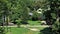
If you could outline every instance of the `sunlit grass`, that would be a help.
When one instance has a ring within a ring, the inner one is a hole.
[[[15,28],[11,28],[11,31],[9,31],[5,34],[38,34],[39,32],[28,30],[30,29],[23,28],[19,28],[13,27]]]
[[[39,21],[32,21],[30,20],[28,21],[29,25],[40,25],[42,23]]]

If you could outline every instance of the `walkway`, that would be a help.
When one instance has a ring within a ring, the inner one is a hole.
[[[42,27],[51,27],[47,25],[20,25],[20,27],[23,27],[33,31],[41,31],[37,28]],[[6,27],[17,27],[17,25],[13,25],[15,26],[3,26]],[[2,27],[1,25],[0,27]]]
[[[20,25],[20,27],[49,27],[51,26],[45,25]],[[13,25],[15,26],[6,26],[9,27],[17,27],[17,25]],[[2,27],[1,25],[0,27]],[[5,25],[4,27],[6,27]]]

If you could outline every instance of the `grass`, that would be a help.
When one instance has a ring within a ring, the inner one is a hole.
[[[29,25],[40,25],[42,23],[39,21],[32,21],[30,20],[28,21]]]
[[[44,31],[46,34],[47,30],[44,30],[45,29],[45,27],[30,27],[30,28],[36,28],[36,29],[39,29],[40,31],[32,31],[26,28],[21,27],[21,28],[17,28],[17,27],[11,27],[11,28],[9,28],[10,30],[8,30],[8,32],[6,32],[6,34],[41,34],[41,32],[43,33]],[[30,20],[28,21],[29,25],[40,25],[41,23],[40,21],[30,21]],[[42,30],[42,31],[41,30]]]
[[[22,28],[24,27],[19,28],[15,27],[8,28],[8,30],[9,28],[8,32],[5,33],[8,34],[52,34],[50,29],[45,27],[36,27],[38,28],[34,27],[35,28],[41,30],[39,31],[33,31],[27,28]],[[6,31],[7,29],[7,28],[5,28]],[[31,28],[33,28],[32,26]]]
[[[33,31],[27,28],[22,28],[24,27],[19,28],[15,27],[10,27],[12,28],[7,28],[9,29],[7,33],[6,31],[6,34],[46,34],[50,33],[51,34],[51,33],[50,29],[49,29],[45,27],[29,27],[31,28],[35,28],[41,30],[39,31]],[[8,29],[6,28],[5,28],[6,30]]]
[[[17,27],[11,27],[11,30],[8,31],[6,34],[39,34],[39,33],[42,33],[40,31],[32,31],[26,28],[23,28],[21,27],[21,28],[17,28]],[[36,28],[40,30],[43,30],[44,29],[44,27],[43,28]],[[11,32],[10,32],[11,31]]]
[[[7,32],[6,34],[38,34],[40,32],[35,32],[27,29],[25,28],[19,28],[13,27],[15,28],[11,28],[11,32]]]
[[[20,27],[22,28],[12,27],[11,28],[6,34],[40,34],[41,32],[40,31],[43,30],[45,31],[46,33],[47,31],[44,30],[46,27],[29,27],[31,28],[35,28],[41,30],[39,31],[34,31],[30,30],[26,28]],[[10,33],[10,31],[11,31],[11,32]]]

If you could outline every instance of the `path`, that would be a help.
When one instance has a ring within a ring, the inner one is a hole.
[[[36,28],[39,27],[51,27],[47,25],[20,25],[20,27],[23,27],[33,31],[38,31],[40,30]],[[9,27],[17,27],[17,25],[13,25],[15,26],[6,26]],[[2,27],[1,25],[0,27]],[[4,27],[6,27],[5,25]]]
[[[47,25],[21,25],[21,27],[50,27]]]
[[[45,25],[20,25],[20,27],[49,27],[51,26]],[[7,26],[10,27],[17,27],[17,25],[13,25],[15,26]],[[0,27],[2,27],[1,25]],[[6,27],[5,25],[4,27]]]

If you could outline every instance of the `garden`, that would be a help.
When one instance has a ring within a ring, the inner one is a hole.
[[[60,34],[60,0],[0,0],[0,34]]]

